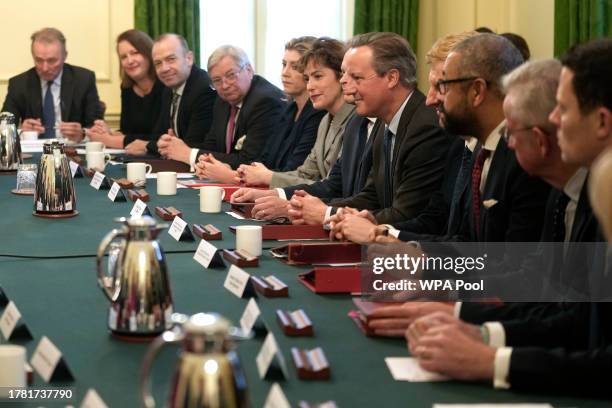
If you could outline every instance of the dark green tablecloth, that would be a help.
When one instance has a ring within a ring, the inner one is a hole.
[[[289,365],[290,378],[281,384],[289,400],[295,405],[300,399],[318,403],[332,398],[341,407],[431,407],[434,402],[456,403],[497,402],[551,402],[560,407],[605,407],[610,403],[493,390],[489,384],[445,383],[413,383],[393,381],[384,361],[384,357],[408,355],[404,339],[366,338],[346,315],[353,305],[349,295],[315,295],[296,280],[296,274],[305,269],[284,265],[264,253],[260,266],[246,271],[260,275],[275,274],[290,286],[290,297],[274,299],[259,297],[258,302],[269,328],[273,331]],[[77,397],[73,404],[77,407],[89,388],[95,388],[110,407],[138,407],[138,374],[147,345],[122,342],[109,336],[106,326],[108,303],[96,284],[94,257],[79,258],[30,260],[0,257],[0,285],[17,305],[35,338],[26,344],[30,356],[41,337],[45,334],[59,347],[76,378],[75,382],[67,385],[76,387]],[[40,219],[32,216],[31,198],[12,195],[9,190],[13,187],[15,176],[2,176],[0,180],[0,199],[3,205],[0,240],[0,253],[44,256],[93,255],[103,235],[115,226],[111,218],[128,214],[133,203],[111,203],[104,192],[88,187],[89,179],[76,179],[79,216],[71,219],[59,220]],[[205,311],[217,311],[237,323],[248,301],[234,297],[222,287],[227,269],[204,269],[191,258],[197,243],[177,243],[164,232],[160,241],[167,252],[184,250],[189,253],[169,253],[167,258],[176,311],[189,314]],[[156,197],[154,183],[149,181],[148,191],[152,194],[152,205],[172,205],[184,211],[187,222],[212,223],[224,231],[224,240],[216,243],[220,247],[233,247],[234,238],[226,227],[240,222],[224,214],[205,216],[199,212],[196,191],[180,190],[177,197]],[[302,381],[297,379],[290,358],[289,348],[294,346],[306,348],[322,347],[332,367],[331,381]],[[259,380],[254,362],[263,340],[253,339],[240,344],[238,350],[247,375],[252,406],[261,407],[272,382]],[[303,308],[313,321],[315,332],[314,338],[288,338],[279,330],[274,313],[277,308],[288,310]],[[169,350],[161,355],[156,367],[155,388],[160,399],[167,387],[177,350]],[[43,386],[42,380],[36,375],[35,385]],[[38,406],[43,404],[23,404],[20,406]],[[58,406],[46,402],[44,406]]]

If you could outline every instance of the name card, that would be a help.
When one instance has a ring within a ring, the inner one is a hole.
[[[137,199],[130,213],[130,216],[135,216],[150,215],[150,213],[147,207],[146,203],[145,203],[139,199]]]
[[[178,216],[176,216],[173,221],[168,231],[169,235],[170,235],[177,241],[194,241],[194,238],[186,222]]]
[[[79,408],[109,408],[104,402],[97,392],[91,387],[87,392]]]
[[[269,333],[265,339],[261,349],[256,358],[256,363],[259,375],[261,379],[269,379],[274,378],[283,379],[287,378],[287,371],[285,362],[282,354],[279,349],[273,334]]]
[[[0,319],[0,330],[6,340],[14,340],[18,339],[27,340],[32,339],[31,334],[23,321],[20,324],[21,314],[13,301],[10,301],[4,311]]]
[[[205,268],[213,267],[218,266],[225,266],[222,257],[219,255],[218,250],[214,245],[203,239],[202,239],[199,244],[197,249],[194,255],[193,259],[200,264]]]
[[[247,297],[251,297],[255,296],[253,287],[250,283],[250,275],[239,267],[235,265],[231,265],[225,280],[224,285],[225,288],[236,296],[240,298]]]
[[[122,202],[126,201],[126,199],[121,189],[121,187],[118,183],[114,182],[110,189],[107,195],[110,200],[114,202],[117,202],[122,201]]]
[[[73,178],[80,178],[84,177],[84,175],[81,166],[77,163],[72,160],[69,160],[69,164],[71,172]]]
[[[264,337],[268,332],[267,328],[255,299],[251,298],[248,303],[242,315],[239,322],[242,330],[246,333],[253,331],[256,337]]]
[[[291,408],[290,404],[283,392],[282,389],[278,383],[274,383],[271,387],[267,397],[264,404],[264,408]]]
[[[32,366],[43,379],[47,383],[52,381],[65,380],[72,380],[74,379],[63,358],[60,350],[45,336],[43,336],[36,348],[30,362]]]
[[[101,189],[105,180],[105,176],[104,174],[97,171],[96,171],[90,183],[90,187],[91,186],[97,190]]]

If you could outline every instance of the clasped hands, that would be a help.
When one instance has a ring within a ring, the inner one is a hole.
[[[198,161],[195,164],[195,174],[201,179],[209,179],[228,184],[239,184],[240,182],[237,171],[233,170],[229,164],[219,161],[211,154],[203,154],[198,157]]]
[[[78,143],[82,141],[84,137],[83,132],[83,128],[80,123],[76,122],[60,122],[57,124],[57,128],[64,137],[76,143]],[[45,128],[42,123],[40,119],[36,118],[27,118],[29,119],[24,119],[21,125],[21,129],[25,131],[35,131],[41,134],[45,133]]]

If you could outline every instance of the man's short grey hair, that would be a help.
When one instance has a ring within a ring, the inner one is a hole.
[[[366,46],[372,50],[372,66],[375,72],[380,76],[392,69],[398,70],[400,77],[400,81],[405,87],[413,88],[417,82],[416,75],[416,57],[407,40],[398,34],[387,32],[371,32],[357,35],[348,41],[348,48],[356,48]]]
[[[468,38],[455,45],[451,51],[461,55],[458,68],[458,76],[463,77],[474,76],[485,79],[490,87],[501,97],[503,96],[501,81],[502,77],[513,70],[524,62],[523,58],[520,52],[510,41],[503,37],[495,34],[480,34],[480,35]]]
[[[504,92],[512,97],[512,118],[520,122],[523,127],[538,126],[548,128],[553,127],[548,121],[548,117],[556,105],[556,95],[561,69],[561,63],[555,59],[544,59],[525,63],[503,77],[502,82]]]
[[[174,33],[163,33],[158,36],[154,41],[154,43],[158,43],[162,41],[163,40],[170,38],[175,38],[179,43],[184,54],[185,56],[190,50],[187,41],[182,35]]]
[[[209,73],[213,67],[218,64],[220,60],[229,55],[235,62],[238,66],[243,67],[251,64],[249,59],[245,51],[237,46],[229,45],[223,45],[214,50],[209,57],[208,61],[207,66]]]

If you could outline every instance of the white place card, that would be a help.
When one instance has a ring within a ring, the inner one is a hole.
[[[225,288],[236,296],[242,298],[249,283],[250,279],[250,275],[239,267],[235,265],[231,265],[225,280],[224,285]]]
[[[145,212],[147,209],[147,205],[142,200],[138,199],[137,199],[130,213],[131,216],[141,216],[146,213]]]
[[[416,358],[410,357],[386,357],[385,361],[395,381],[424,382],[447,381],[449,378],[434,372],[427,371],[420,367]]]
[[[169,235],[171,235],[176,241],[180,241],[186,228],[188,228],[188,226],[186,222],[178,216],[176,216],[168,230]]]
[[[117,194],[121,192],[121,188],[119,184],[115,182],[113,182],[113,184],[110,189],[107,195],[110,200],[114,202],[118,198]],[[122,192],[119,199],[123,198],[124,199],[123,193]]]
[[[267,397],[264,404],[264,408],[291,408],[290,404],[283,392],[282,389],[278,383],[274,383],[271,387]]]
[[[90,183],[90,187],[91,186],[97,190],[101,190],[100,189],[105,178],[104,174],[97,171],[96,171]]]
[[[14,302],[10,301],[4,311],[0,319],[0,329],[5,339],[8,340],[11,336],[18,322],[21,318],[21,315]]]
[[[268,373],[275,357],[276,357],[281,369],[282,373],[286,379],[286,370],[283,357],[278,347],[277,343],[273,334],[269,333],[265,339],[261,349],[256,358],[256,363],[259,375],[261,379],[264,379]]]
[[[56,368],[62,357],[62,354],[58,348],[45,336],[43,336],[38,345],[31,359],[30,363],[37,373],[42,377],[45,382],[49,382]]]
[[[218,249],[214,245],[207,241],[205,239],[201,240],[195,253],[193,259],[195,260],[205,268],[209,267]]]
[[[241,328],[245,333],[249,333],[253,328],[257,320],[261,314],[261,312],[254,298],[251,298],[248,303],[241,317],[239,323],[240,321]]]
[[[69,160],[69,164],[72,176],[74,178],[76,177],[80,167],[77,163],[72,160]]]
[[[97,392],[91,387],[87,392],[79,408],[109,408],[104,402]]]

